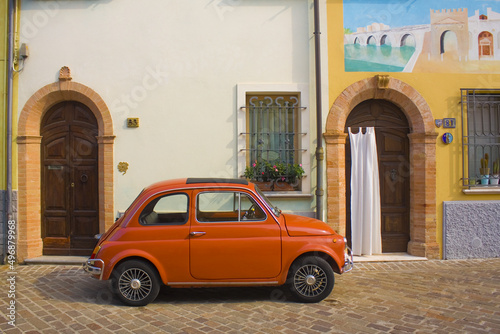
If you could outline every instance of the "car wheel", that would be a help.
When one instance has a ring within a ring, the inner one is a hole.
[[[334,273],[330,265],[323,259],[319,257],[311,256],[300,259],[293,264],[290,270],[287,283],[289,289],[292,295],[297,301],[302,302],[311,303],[318,302],[326,298],[332,291],[334,284]]]
[[[119,265],[114,272],[113,279],[113,287],[120,300],[126,304],[133,306],[145,306],[154,300],[158,295],[160,288],[160,281],[154,267],[142,261],[134,260],[130,260]]]

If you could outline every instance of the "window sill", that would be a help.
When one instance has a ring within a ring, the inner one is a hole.
[[[264,191],[263,193],[269,198],[312,198],[313,196],[312,194],[308,193],[303,193],[299,191],[274,191],[268,192]]]
[[[463,193],[467,195],[492,194],[500,194],[500,186],[484,185],[486,186],[477,186],[466,189],[463,189]]]

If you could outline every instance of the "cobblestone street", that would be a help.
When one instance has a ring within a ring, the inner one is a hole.
[[[0,331],[7,333],[238,333],[467,333],[500,333],[500,259],[375,263],[358,263],[352,272],[336,277],[335,287],[330,297],[318,304],[299,304],[284,300],[280,289],[272,288],[164,289],[153,304],[138,308],[123,306],[111,294],[108,282],[91,279],[79,266],[33,265],[15,266],[15,326],[9,325],[9,284],[2,284]],[[8,282],[8,267],[2,266],[2,282]]]

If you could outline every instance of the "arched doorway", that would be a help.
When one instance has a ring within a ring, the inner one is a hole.
[[[98,129],[97,120],[88,107],[76,101],[67,101],[56,104],[46,112],[41,123],[41,179],[42,225],[43,255],[89,255],[95,246],[96,241],[94,235],[99,233],[98,168],[98,145],[97,141]]]
[[[456,34],[452,31],[447,30],[441,35],[440,46],[440,53],[443,54],[449,52],[458,52],[458,39]]]
[[[345,158],[346,138],[345,127],[347,119],[352,110],[363,101],[372,99],[389,101],[402,110],[408,121],[411,131],[409,135],[410,161],[410,241],[408,245],[408,254],[422,256],[432,259],[440,258],[440,249],[437,240],[436,175],[436,141],[437,135],[435,131],[434,118],[430,109],[424,98],[411,86],[397,79],[382,75],[361,80],[352,84],[339,94],[330,108],[325,127],[327,187],[327,220],[330,225],[341,234],[346,234],[346,163]]]
[[[95,117],[98,127],[97,143],[98,147],[98,172],[99,232],[103,232],[113,224],[115,216],[113,201],[113,147],[114,141],[112,117],[103,99],[90,87],[71,81],[70,71],[66,66],[60,69],[59,81],[46,85],[35,92],[25,104],[19,116],[17,141],[18,147],[18,247],[17,258],[19,262],[42,255],[43,251],[41,210],[42,206],[41,192],[41,154],[42,138],[40,134],[42,121],[46,112],[59,103],[67,101],[74,101],[79,102],[88,108]]]
[[[347,118],[345,132],[349,126],[355,134],[359,128],[368,127],[375,127],[380,184],[382,249],[383,253],[394,252],[406,252],[410,236],[410,184],[409,141],[408,137],[409,131],[409,125],[405,115],[399,108],[392,103],[384,100],[371,99],[362,102],[354,108]],[[346,153],[346,224],[346,237],[350,240],[351,205],[350,200],[351,191],[350,187],[351,181],[351,154],[349,138],[347,136]]]

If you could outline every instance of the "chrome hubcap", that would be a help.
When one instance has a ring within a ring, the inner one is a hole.
[[[319,266],[311,264],[307,264],[298,269],[294,276],[294,286],[297,292],[304,296],[309,297],[314,297],[319,295],[324,292],[327,286],[327,277],[325,272]]]
[[[314,285],[316,282],[316,278],[312,275],[308,275],[305,280],[306,284],[310,285]]]
[[[119,292],[126,298],[133,301],[139,301],[145,298],[149,295],[152,290],[152,282],[151,278],[147,272],[139,268],[130,268],[123,272],[123,274],[119,277],[118,286]]]
[[[131,288],[136,290],[140,288],[141,286],[141,282],[137,279],[133,279],[130,284]]]

